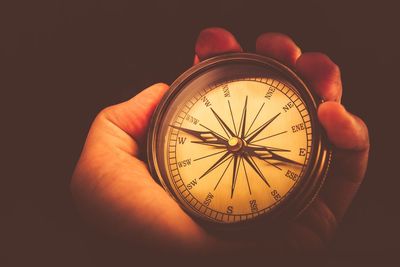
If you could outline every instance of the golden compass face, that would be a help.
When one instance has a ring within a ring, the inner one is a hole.
[[[176,80],[155,113],[149,133],[148,146],[149,163],[152,173],[177,202],[191,215],[209,222],[224,224],[236,224],[253,221],[257,218],[289,218],[299,214],[311,201],[319,189],[325,176],[330,156],[316,117],[316,109],[318,102],[305,85],[292,71],[274,60],[256,55],[240,53],[221,56],[203,62],[189,70]]]

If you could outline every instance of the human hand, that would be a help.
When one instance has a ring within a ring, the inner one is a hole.
[[[240,249],[250,249],[276,246],[276,241],[262,234],[260,239],[244,239],[238,234],[236,239],[227,240],[206,231],[181,209],[177,203],[153,180],[144,162],[139,159],[150,119],[155,108],[168,88],[166,84],[156,84],[146,89],[128,101],[105,109],[99,113],[90,129],[85,145],[71,181],[72,193],[81,212],[88,220],[105,231],[149,248],[161,248],[172,252],[179,251],[189,252]],[[333,233],[352,200],[364,176],[367,165],[369,145],[368,130],[362,120],[346,111],[341,104],[342,88],[339,68],[325,55],[318,53],[302,53],[295,43],[287,36],[275,33],[265,33],[258,38],[256,44],[256,52],[273,58],[293,68],[325,102],[318,107],[318,117],[334,147],[334,159],[326,181],[319,195],[297,220],[286,225],[281,231],[281,245],[296,250],[304,248],[308,250],[319,249],[332,238]],[[211,28],[202,31],[196,43],[196,53],[194,64],[213,56],[224,53],[243,51],[235,38],[226,30],[218,28]]]

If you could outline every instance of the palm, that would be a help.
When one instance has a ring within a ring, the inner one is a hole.
[[[96,156],[101,158],[102,167],[92,166],[96,172],[91,172],[91,177],[86,177],[87,180],[96,181],[97,194],[102,198],[106,197],[105,201],[97,200],[95,204],[110,211],[105,220],[124,214],[127,218],[123,225],[119,225],[118,229],[114,228],[115,234],[129,232],[133,235],[138,235],[137,229],[146,227],[154,232],[145,231],[147,236],[155,236],[166,231],[173,236],[181,235],[196,236],[201,240],[208,240],[206,232],[201,231],[199,227],[154,180],[151,176],[145,163],[135,156],[138,145],[131,137],[113,123],[113,117],[99,115],[95,123],[104,128],[102,132],[107,133],[101,138],[106,142],[101,145],[101,151],[96,151]],[[330,210],[326,208],[326,203],[317,198],[312,207],[313,212],[307,212],[298,220],[289,226],[292,234],[286,242],[299,244],[307,236],[306,240],[318,243],[312,246],[320,245],[321,241],[326,239],[326,236],[330,235],[334,225],[321,232],[327,219],[329,223],[335,223]],[[124,199],[118,202],[112,201],[114,194],[124,195]],[[268,246],[268,239],[264,239],[264,244]],[[97,178],[99,177],[108,183],[103,183]],[[135,228],[131,229],[134,221]]]

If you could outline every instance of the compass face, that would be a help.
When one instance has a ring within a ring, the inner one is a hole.
[[[315,99],[295,74],[281,64],[269,59],[249,54],[235,54],[228,56],[221,56],[202,63],[187,72],[172,85],[170,92],[156,111],[149,137],[149,162],[153,175],[157,177],[165,188],[188,213],[204,220],[225,224],[251,221],[257,217],[267,217],[274,214],[297,213],[307,205],[320,187],[326,167],[326,152],[316,118],[316,104]]]

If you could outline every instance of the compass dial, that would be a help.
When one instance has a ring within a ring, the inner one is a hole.
[[[321,138],[314,131],[318,132],[315,114],[315,104],[309,94],[302,93],[292,80],[284,76],[276,69],[249,62],[226,61],[221,60],[219,64],[205,64],[208,68],[192,73],[178,82],[177,89],[169,95],[156,113],[157,121],[150,138],[149,153],[153,155],[150,166],[165,188],[189,213],[212,222],[231,223],[250,221],[260,215],[271,214],[282,205],[282,210],[295,206],[298,212],[315,194],[320,185],[320,179],[309,179],[316,176],[312,170],[319,167],[317,154],[321,154]]]

